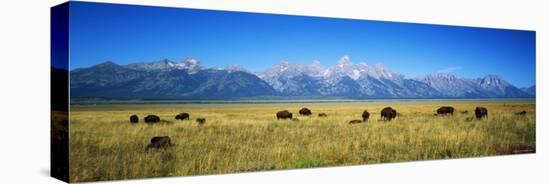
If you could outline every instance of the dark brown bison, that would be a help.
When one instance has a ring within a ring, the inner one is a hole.
[[[299,114],[303,116],[310,116],[312,113],[310,109],[303,107],[305,108],[300,109]]]
[[[440,115],[449,115],[447,114],[453,115],[455,109],[453,108],[455,107],[447,106],[443,106],[438,109],[437,110],[437,114]]]
[[[165,148],[169,147],[173,145],[170,138],[167,136],[156,136],[152,138],[151,137],[150,143],[147,147],[146,150],[148,151],[154,149],[158,149]]]
[[[288,112],[290,111],[284,110],[282,111],[280,111],[276,113],[276,116],[278,120],[281,119],[292,119],[292,115],[293,117],[292,113]]]
[[[348,124],[356,124],[361,123],[364,121],[358,120],[352,120],[348,122],[350,123]]]
[[[486,118],[488,117],[488,110],[484,107],[476,107],[475,112],[475,116],[477,119]]]
[[[527,113],[524,109],[523,111],[515,113],[515,115],[521,116],[525,116]]]
[[[131,123],[138,123],[139,121],[139,119],[137,115],[131,115],[130,118],[129,117]]]
[[[160,122],[160,117],[155,115],[149,115],[145,117],[144,120],[147,123],[155,123]]]
[[[363,121],[367,121],[369,119],[370,115],[370,113],[366,110],[364,110],[364,112],[362,114]]]
[[[325,113],[320,113],[319,112],[318,117],[327,117],[327,114]]]
[[[206,119],[202,117],[200,117],[196,119],[196,121],[199,125],[203,125],[206,121]]]
[[[180,113],[174,117],[176,118],[174,119],[179,120],[189,120],[189,116],[190,117],[188,113]]]
[[[297,118],[292,118],[292,121],[298,122],[300,120]]]
[[[381,119],[386,120],[390,120],[394,119],[397,115],[398,114],[396,110],[390,107],[385,107],[385,108],[381,110]]]
[[[466,111],[463,111],[460,113],[464,114],[468,114],[469,113],[468,110],[464,110]]]

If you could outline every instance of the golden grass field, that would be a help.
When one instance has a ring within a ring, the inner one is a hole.
[[[535,152],[535,100],[486,101],[386,101],[364,102],[298,103],[233,104],[146,104],[124,105],[71,105],[70,122],[70,178],[72,182],[127,179],[151,177],[197,175],[284,169],[350,165],[438,159],[473,157]],[[145,149],[152,136],[169,136],[176,146],[147,153]],[[395,108],[401,115],[392,121],[380,121],[380,110],[387,106]],[[488,107],[489,117],[483,120],[466,121],[467,117],[472,117],[475,106]],[[454,116],[434,116],[435,110],[442,105],[450,105],[456,108]],[[291,111],[300,121],[276,120],[275,112],[285,109]],[[143,117],[149,114],[154,114],[173,123],[144,124]],[[360,119],[364,109],[372,113],[368,122],[357,124],[348,124],[349,120]],[[173,118],[180,112],[190,112],[191,121],[178,121]],[[308,107],[314,114],[310,117],[298,117],[298,109]],[[141,121],[137,124],[129,124],[129,117],[136,113]],[[201,116],[206,118],[206,125],[198,126],[194,119]],[[513,113],[527,110],[527,116],[518,116]],[[321,112],[328,114],[327,118],[316,117]],[[460,114],[467,109],[469,114]]]

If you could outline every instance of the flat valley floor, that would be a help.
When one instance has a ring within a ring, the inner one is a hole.
[[[232,103],[186,104],[138,104],[72,105],[70,111],[70,180],[74,182],[212,174],[302,168],[443,159],[529,153],[535,153],[536,133],[536,115],[535,100],[442,100],[347,102]],[[164,150],[145,151],[153,136],[169,136],[175,145]],[[400,114],[394,121],[380,121],[380,110],[387,106],[393,107]],[[489,111],[487,120],[471,120],[476,106],[486,107]],[[277,120],[275,113],[282,110],[290,110],[299,121]],[[435,110],[441,106],[453,106],[456,110],[453,116],[435,116]],[[158,115],[164,122],[153,124],[143,123],[143,117],[150,114]],[[364,109],[371,113],[369,121],[359,124],[347,124],[351,120],[360,119]],[[311,117],[299,116],[298,112],[303,106],[309,108],[313,113]],[[176,115],[182,112],[190,113],[191,120],[174,120]],[[136,124],[129,123],[129,115],[137,114],[141,120]],[[200,127],[195,121],[196,117],[205,117],[206,123]],[[326,113],[329,117],[318,117],[318,113]],[[514,115],[521,111],[527,111],[526,115]]]

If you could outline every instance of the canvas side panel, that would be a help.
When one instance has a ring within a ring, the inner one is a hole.
[[[51,80],[50,92],[51,98],[51,155],[50,159],[51,163],[51,176],[65,182],[69,182],[69,128],[69,114],[68,110],[69,102],[69,66],[68,62],[69,54],[69,3],[65,3],[51,8],[51,74],[50,72]]]

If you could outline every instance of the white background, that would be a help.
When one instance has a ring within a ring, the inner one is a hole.
[[[547,86],[543,84],[549,77],[548,71],[549,17],[550,6],[543,1],[486,1],[464,0],[449,2],[437,0],[392,1],[388,0],[372,2],[341,0],[327,1],[303,0],[242,0],[222,1],[208,0],[180,1],[127,0],[121,1],[106,0],[102,2],[119,2],[139,4],[244,11],[378,20],[503,28],[537,30],[537,153],[528,155],[414,162],[314,169],[277,171],[188,177],[176,177],[161,179],[132,180],[119,183],[314,183],[500,183],[548,183],[550,170],[548,136],[549,105],[548,101]],[[0,14],[0,131],[0,183],[62,183],[57,180],[49,177],[49,7],[64,2],[57,0],[45,0],[29,1],[16,0],[2,2]]]

